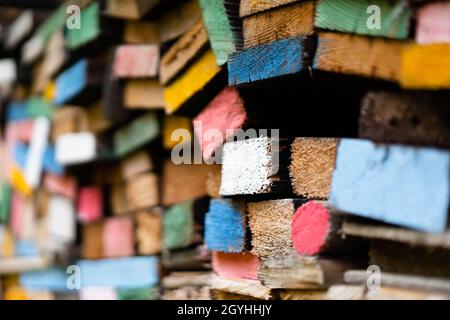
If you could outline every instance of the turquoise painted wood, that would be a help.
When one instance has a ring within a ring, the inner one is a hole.
[[[343,139],[338,146],[336,165],[331,188],[330,203],[333,207],[343,211],[393,224],[428,232],[441,232],[446,229],[450,195],[450,152],[428,148],[419,148],[396,145],[378,145],[366,140]]]
[[[241,202],[237,202],[230,199],[212,199],[210,202],[210,206],[205,218],[205,242],[209,250],[213,250],[230,253],[238,253],[243,251],[245,246],[245,225],[244,221],[245,205]]]
[[[267,44],[254,47],[231,56],[228,65],[229,76],[228,81],[229,85],[238,85],[276,77],[298,73],[308,66],[303,64],[306,53],[303,46],[303,42],[301,37],[295,37],[277,41]]]
[[[137,288],[147,286],[155,286],[159,281],[159,275],[158,258],[155,256],[143,256],[139,257],[133,257],[112,259],[94,260],[79,260],[76,264],[80,267],[81,275],[81,286],[111,286],[117,288]]]
[[[82,59],[70,67],[57,77],[56,82],[56,87],[54,101],[53,100],[54,105],[62,105],[68,102],[79,94],[85,87],[87,83],[87,75],[88,63],[86,59]]]

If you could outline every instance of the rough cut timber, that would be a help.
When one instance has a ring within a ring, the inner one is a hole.
[[[446,300],[450,299],[450,292],[434,291],[430,291],[418,289],[416,290],[406,289],[402,289],[395,287],[389,287],[385,286],[387,287],[382,287],[378,290],[368,290],[366,294],[365,299],[370,300]]]
[[[210,166],[202,164],[203,165],[187,164],[176,165],[169,159],[164,162],[162,178],[162,204],[167,206],[186,200],[201,197],[206,195],[206,184],[205,182],[209,172]]]
[[[273,200],[257,202],[252,202],[247,204],[247,210],[250,230],[252,235],[251,244],[253,253],[262,259],[281,259],[291,255],[294,251],[291,238],[291,231],[290,224],[296,208],[296,203],[290,199],[285,199],[281,200]]]
[[[152,171],[154,167],[152,158],[148,152],[144,150],[141,150],[126,157],[122,160],[120,164],[120,168],[121,178],[124,180],[129,180],[135,177],[140,174],[150,171]]]
[[[75,106],[61,106],[55,110],[53,121],[52,132],[51,136],[54,141],[60,136],[67,133],[73,133],[87,131],[88,129],[88,121],[86,111],[84,108]]]
[[[159,204],[158,179],[157,175],[152,173],[147,173],[145,174],[141,174],[129,180],[126,184],[125,190],[128,203],[128,208],[133,211],[140,209],[150,208]]]
[[[97,133],[102,132],[112,127],[112,123],[105,118],[102,112],[101,102],[99,101],[98,101],[86,107],[88,122],[88,131],[90,131],[94,133]]]
[[[85,259],[100,259],[104,257],[103,252],[103,222],[97,222],[93,223],[88,223],[82,226],[82,238],[81,257]]]
[[[239,16],[242,18],[260,12],[266,11],[285,5],[295,2],[297,2],[300,0],[240,0]]]
[[[236,85],[254,82],[261,80],[299,73],[304,70],[308,69],[311,63],[315,46],[313,38],[296,37],[275,41],[269,44],[260,45],[232,55],[228,62],[228,85]]]
[[[400,288],[435,291],[450,292],[450,282],[446,279],[440,278],[424,277],[412,275],[400,274],[385,272],[381,272],[381,282],[383,286]],[[357,285],[362,285],[366,286],[367,282],[367,270],[347,270],[344,275],[344,281],[347,283]]]
[[[408,244],[381,240],[372,240],[369,253],[370,259],[370,264],[379,266],[382,271],[398,273],[447,278],[450,276],[450,271],[448,267],[450,260],[450,256],[448,250],[440,248],[433,248],[431,251],[430,248],[419,246],[415,247]]]
[[[343,235],[359,237],[370,239],[386,240],[400,242],[408,244],[412,246],[419,246],[433,248],[441,248],[450,249],[450,231],[440,234],[433,234],[418,232],[413,230],[394,227],[387,225],[370,224],[361,222],[353,222],[345,221],[342,225],[342,233]]]
[[[185,248],[181,250],[163,250],[161,263],[164,269],[170,272],[175,271],[201,271],[199,270],[209,271],[211,270],[210,261],[210,255],[205,253],[204,249],[200,246],[194,246],[189,248]]]
[[[214,198],[218,198],[220,196],[219,191],[220,191],[221,177],[221,165],[212,165],[210,169],[211,169],[207,176],[206,185],[207,193],[210,197]]]
[[[89,223],[101,219],[103,216],[103,192],[99,186],[94,185],[80,188],[78,195],[77,204],[77,215],[79,220],[83,223]]]
[[[341,258],[304,257],[294,254],[293,255],[275,259],[262,260],[258,273],[258,278],[264,286],[273,289],[315,289],[326,288],[337,283],[341,283],[344,272],[349,269],[355,268],[362,265],[349,259]]]
[[[211,295],[209,291],[209,281],[211,273],[207,272],[191,271],[187,271],[183,272],[172,272],[163,278],[161,282],[164,291],[161,298],[163,300],[211,300]]]
[[[435,2],[426,4],[418,9],[417,13],[416,42],[422,45],[438,43],[450,43],[450,3],[446,2]]]
[[[126,188],[125,183],[117,182],[111,186],[110,197],[110,202],[112,213],[117,216],[123,215],[129,212],[130,212],[130,210],[126,193]]]
[[[123,38],[123,42],[129,44],[159,44],[160,40],[157,22],[153,21],[141,21],[129,20],[125,22]]]
[[[196,200],[190,200],[175,204],[165,211],[163,218],[163,243],[166,250],[186,248],[192,245],[201,243],[203,240],[203,234],[204,218],[208,207],[206,199],[200,199]]]
[[[123,257],[130,256],[134,255],[134,247],[135,243],[134,234],[134,227],[132,219],[128,217],[115,217],[106,219],[103,228],[103,251],[104,257],[110,257],[108,258],[119,257]]]
[[[283,163],[287,158],[286,154],[288,148],[285,144],[286,140],[281,140],[277,138],[262,137],[238,141],[228,142],[224,145],[223,152],[222,177],[220,191],[221,196],[240,195],[265,194],[270,193],[285,192],[289,190],[289,185],[287,169]]]
[[[124,19],[138,19],[146,14],[159,3],[159,0],[106,0],[106,13],[111,16]]]
[[[296,210],[291,223],[291,237],[294,247],[299,254],[307,256],[324,255],[352,255],[367,253],[367,248],[361,239],[350,237],[343,237],[341,229],[345,216],[337,213],[331,212],[326,204],[314,201],[310,201],[301,206]]]
[[[327,293],[327,300],[362,300],[365,298],[366,288],[367,285],[365,281],[364,285],[345,285],[337,284],[332,286],[328,288]],[[366,274],[366,280],[367,278],[367,272]]]
[[[417,145],[424,145],[448,148],[450,147],[450,110],[448,110],[448,101],[449,97],[446,93],[414,92],[401,92],[373,91],[366,94],[362,101],[361,113],[359,123],[359,136],[368,139],[378,142],[393,143],[401,143]]]
[[[123,103],[125,108],[130,109],[164,109],[164,89],[162,85],[155,79],[149,79],[139,80],[133,79],[135,80],[129,80],[125,83],[123,97]]]
[[[342,139],[338,147],[336,166],[331,187],[330,205],[342,211],[381,221],[427,232],[443,232],[447,226],[450,184],[449,177],[450,156],[449,152],[428,148],[420,148],[392,145],[378,145],[366,140]]]
[[[259,299],[268,300],[272,298],[272,290],[262,285],[260,282],[261,281],[244,279],[228,278],[224,278],[213,275],[211,279],[210,285],[212,290],[218,290],[241,295],[248,296]]]
[[[71,199],[75,199],[76,194],[77,190],[77,181],[74,176],[62,175],[58,175],[51,173],[46,173],[43,180],[44,187],[48,192],[61,195]]]
[[[231,199],[211,199],[210,206],[205,218],[205,243],[208,249],[218,251],[232,253],[239,253],[245,250],[246,233],[245,202]]]
[[[152,78],[157,76],[160,58],[159,51],[159,45],[122,45],[117,48],[115,52],[113,67],[113,75],[119,78]]]
[[[329,196],[329,190],[331,185],[332,175],[334,169],[338,139],[328,138],[296,138],[291,145],[291,163],[289,169],[293,191],[297,196],[318,199],[327,199]]]
[[[234,87],[225,87],[203,110],[202,112],[193,119],[194,131],[201,148],[204,161],[209,162],[210,158],[215,155],[218,150],[219,152],[224,142],[233,137],[237,129],[242,129],[247,119],[247,114],[245,109],[243,100],[240,95],[238,90]],[[208,136],[207,133],[212,131],[221,133],[217,135]]]
[[[191,120],[189,117],[173,115],[169,115],[164,117],[163,124],[163,145],[165,149],[170,150],[176,146],[192,142],[192,135],[193,137]],[[178,136],[177,132],[183,133]]]
[[[170,114],[176,111],[191,98],[196,95],[206,91],[206,86],[219,74],[221,69],[217,66],[213,52],[210,50],[205,53],[189,68],[174,81],[166,87],[164,92],[165,106],[166,113]]]
[[[212,254],[212,269],[218,276],[226,278],[238,278],[243,279],[258,280],[257,276],[260,263],[259,258],[252,254],[247,252],[239,253],[227,253],[215,251]]]
[[[401,63],[403,50],[407,45],[405,42],[366,37],[356,35],[321,32],[319,35],[318,46],[314,62],[314,68],[319,70],[337,73],[340,73],[397,82],[401,79]]]
[[[199,20],[193,27],[171,46],[169,50],[162,56],[160,64],[159,75],[160,82],[163,84],[167,84],[188,67],[197,56],[206,50],[208,42],[208,36],[202,20]]]
[[[81,288],[92,286],[96,287],[101,286],[140,288],[146,286],[155,286],[159,281],[159,265],[157,256],[150,256],[146,257],[131,257],[116,259],[88,260],[80,260],[75,263],[81,268]]]
[[[321,289],[308,289],[304,290],[300,289],[283,289],[285,290],[280,290],[278,293],[280,300],[329,300],[327,294],[327,290]]]
[[[101,59],[81,59],[60,74],[56,79],[55,96],[53,102],[56,105],[71,104],[80,104],[92,102],[92,100],[96,100],[100,95],[100,90],[99,89],[103,81],[104,63]]]
[[[135,119],[130,123],[114,132],[114,152],[117,157],[122,157],[149,143],[157,137],[159,133],[159,122],[156,114],[150,112]]]
[[[439,89],[450,89],[450,76],[448,72],[450,65],[450,44],[432,44],[430,45],[410,45],[406,47],[402,56],[401,69],[401,86],[406,89],[428,89],[432,90]]]
[[[154,209],[150,211],[139,211],[136,216],[137,229],[136,230],[136,238],[138,246],[137,249],[138,254],[143,255],[150,255],[159,254],[161,251],[162,227],[162,210],[158,209]]]
[[[315,25],[318,28],[336,31],[396,39],[408,39],[409,28],[412,12],[409,6],[400,0],[389,1],[389,0],[328,0],[322,0],[317,3]],[[376,22],[375,17],[371,18],[377,11],[375,10],[379,10],[381,15],[379,27],[373,23]],[[372,6],[378,6],[372,10]],[[372,23],[375,27],[370,27]]]
[[[242,26],[238,16],[239,4],[239,0],[200,0],[200,4],[210,44],[216,56],[218,66],[224,65],[228,60],[231,54],[242,49]]]
[[[243,29],[244,49],[286,38],[301,36],[309,36],[314,34],[314,1],[300,1],[288,5],[273,9],[269,11],[259,13],[243,18]]]

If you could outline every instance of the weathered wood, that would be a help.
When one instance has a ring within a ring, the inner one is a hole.
[[[319,199],[327,199],[329,196],[329,190],[331,185],[332,175],[334,169],[338,139],[328,138],[296,138],[291,145],[291,163],[289,169],[293,191],[298,196]]]
[[[159,33],[157,23],[152,21],[136,21],[130,20],[126,21],[124,29],[123,42],[130,44],[159,44]]]
[[[339,285],[341,284],[334,285],[328,288],[327,295],[328,300],[363,300],[365,296],[366,286],[365,288],[366,282],[364,286],[356,285]]]
[[[401,76],[402,53],[407,44],[401,41],[389,40],[378,38],[372,38],[354,35],[322,32],[319,35],[318,46],[314,62],[314,68],[320,70],[351,75],[356,75],[365,77],[398,82]]]
[[[150,171],[154,169],[153,161],[149,153],[143,150],[132,154],[123,159],[120,164],[120,168],[121,178],[124,180],[130,180],[140,174]]]
[[[62,195],[66,197],[71,199],[75,199],[76,192],[77,186],[77,182],[74,176],[62,175],[62,176],[50,173],[46,173],[44,177],[44,188],[49,192],[56,194]]]
[[[115,257],[123,257],[130,256],[134,255],[134,247],[135,243],[134,234],[134,227],[133,222],[130,217],[115,217],[113,218],[109,218],[105,220],[103,228],[103,253],[104,257],[112,258]]]
[[[159,64],[159,45],[121,45],[116,49],[114,58],[113,71],[114,76],[121,78],[149,78],[157,76]]]
[[[239,14],[241,18],[260,12],[266,11],[285,5],[296,2],[300,0],[240,0]]]
[[[401,67],[401,86],[406,89],[429,89],[433,90],[438,89],[450,89],[450,77],[447,71],[450,67],[450,44],[432,44],[430,45],[411,45],[405,48],[402,58]]]
[[[253,280],[236,279],[232,279],[224,278],[216,276],[212,276],[210,284],[211,285],[211,289],[224,291],[241,295],[248,296],[260,299],[268,300],[272,298],[272,290],[262,285],[259,281]]]
[[[155,79],[146,79],[144,80],[128,80],[125,85],[124,90],[123,103],[125,108],[130,109],[164,109],[164,89],[162,85]]]
[[[207,165],[184,164],[176,165],[170,159],[165,161],[163,165],[162,182],[162,204],[166,206],[190,199],[201,197],[206,195],[206,179],[209,172],[209,166]]]
[[[450,43],[450,21],[448,18],[450,15],[450,4],[447,2],[436,2],[432,3],[426,4],[418,9],[417,15],[416,38],[416,43],[423,45],[437,43]]]
[[[260,265],[259,258],[252,254],[247,252],[241,253],[226,253],[215,251],[212,254],[212,266],[213,270],[218,276],[226,278],[238,278],[243,279],[258,280],[257,276]]]
[[[222,177],[220,191],[221,196],[261,194],[286,192],[289,191],[290,185],[288,177],[287,169],[283,164],[287,158],[288,148],[286,145],[287,141],[278,138],[260,137],[240,141],[228,142],[224,145],[223,152]]]
[[[172,80],[190,65],[193,60],[207,48],[208,36],[202,20],[199,20],[193,27],[171,46],[169,50],[165,53],[161,59],[160,66],[160,73],[159,78],[161,83],[166,84]]]
[[[164,117],[163,126],[163,145],[165,149],[170,150],[178,145],[186,143],[190,143],[193,141],[193,137],[191,120],[189,117],[174,115],[168,115]],[[181,136],[176,133],[181,131]]]
[[[162,279],[162,286],[166,289],[173,289],[188,286],[195,286],[197,287],[206,286],[209,284],[209,280],[212,274],[210,272],[186,271],[188,272],[173,272],[168,275]]]
[[[162,210],[158,209],[154,209],[150,211],[139,211],[136,216],[136,221],[137,225],[136,234],[137,243],[138,245],[137,250],[140,255],[152,255],[161,253],[162,241]]]
[[[159,0],[108,0],[106,3],[106,13],[114,17],[125,19],[138,19],[145,15],[159,3]]]
[[[443,248],[450,249],[450,231],[440,234],[432,234],[419,232],[412,230],[394,227],[386,225],[367,224],[362,222],[354,222],[344,221],[342,228],[342,233],[345,235],[361,237],[371,239],[387,240],[406,243],[412,246],[420,246],[434,248]]]
[[[200,4],[211,47],[215,54],[217,63],[219,66],[223,65],[227,62],[230,55],[242,48],[242,26],[238,16],[239,5],[238,0],[227,1],[221,0],[200,0]]]
[[[318,289],[308,289],[304,290],[298,289],[289,289],[285,290],[281,290],[278,293],[281,300],[326,300],[328,299],[327,292],[326,290]]]
[[[165,107],[166,113],[170,114],[173,113],[179,109],[191,98],[195,95],[201,93],[207,85],[210,82],[218,75],[221,69],[217,66],[213,52],[209,50],[205,53],[188,69],[173,82],[167,86],[164,91]]]
[[[56,109],[54,115],[52,130],[52,135],[51,133],[52,140],[56,141],[58,137],[68,133],[72,133],[83,132],[88,130],[88,121],[85,108],[74,106],[63,106]]]
[[[269,44],[257,46],[231,56],[228,63],[228,73],[229,71],[228,81],[229,85],[236,85],[254,82],[261,80],[299,73],[304,70],[308,69],[310,65],[314,48],[313,40],[309,38],[296,37],[275,41]]]
[[[232,253],[230,252],[238,253],[244,251],[245,247],[246,233],[245,202],[237,200],[225,199],[212,199],[210,202],[209,210],[206,215],[205,220],[205,243],[208,249],[218,251]]]
[[[314,1],[300,1],[295,3],[277,8],[267,12],[263,12],[252,15],[243,19],[243,27],[244,49],[250,48],[259,45],[268,43],[286,38],[300,36],[309,36],[314,34]]]
[[[103,250],[103,226],[104,226],[103,222],[97,222],[93,223],[89,223],[82,226],[82,236],[81,257],[84,259],[100,259],[104,257]]]
[[[397,39],[408,39],[409,27],[412,14],[410,7],[399,0],[392,1],[386,0],[336,0],[320,0],[317,5],[316,11],[315,26],[322,29],[326,29],[336,31]],[[373,16],[376,11],[371,11],[372,6],[376,6],[380,13],[380,26],[374,25]]]
[[[117,157],[122,157],[150,142],[158,136],[159,132],[159,123],[156,114],[152,113],[148,113],[127,124],[126,126],[119,129],[114,133],[114,152]]]
[[[220,191],[221,177],[221,165],[212,165],[211,168],[210,172],[208,174],[206,182],[207,193],[210,197],[214,198],[218,198],[220,196],[219,191]]]
[[[101,102],[99,101],[90,105],[85,108],[86,110],[88,122],[88,130],[94,133],[99,133],[111,128],[112,125],[110,121],[104,117],[102,110]]]
[[[427,232],[443,232],[447,226],[449,202],[449,176],[450,156],[448,152],[429,148],[416,148],[396,145],[388,146],[377,145],[372,142],[365,140],[342,139],[338,147],[336,165],[331,188],[330,205],[342,211]],[[422,214],[427,211],[427,215]]]
[[[201,246],[197,246],[188,249],[178,250],[171,250],[173,251],[166,250],[162,252],[162,260],[161,262],[164,269],[168,271],[199,271],[203,270],[210,271],[211,269],[210,262],[210,258],[209,254],[205,253]]]
[[[447,107],[448,95],[444,93],[403,92],[373,91],[366,94],[362,102],[361,113],[359,123],[359,136],[363,138],[370,139],[377,142],[394,143],[401,143],[417,145],[425,145],[450,148],[450,112]]]
[[[120,183],[118,182],[113,184],[111,188],[110,199],[111,209],[114,215],[122,215],[127,213],[130,212],[128,201],[126,194],[125,183]]]
[[[127,182],[125,189],[129,209],[133,211],[140,209],[144,209],[153,207],[159,203],[158,180],[157,176],[152,173],[147,173],[145,174],[141,174],[136,176],[132,179]]]

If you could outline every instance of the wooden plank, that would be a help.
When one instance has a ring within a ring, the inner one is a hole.
[[[176,111],[192,97],[203,90],[208,83],[212,81],[215,76],[218,75],[221,69],[217,66],[213,52],[209,50],[204,54],[188,69],[172,83],[167,86],[164,91],[165,107],[166,113],[170,114]]]
[[[200,5],[212,50],[214,51],[219,66],[224,65],[228,60],[231,54],[241,49],[242,47],[242,27],[238,15],[239,6],[237,1],[209,0],[200,0]]]
[[[429,45],[411,45],[405,48],[402,58],[401,67],[401,86],[406,89],[428,89],[432,90],[439,89],[446,89],[450,88],[450,75],[448,71],[450,67],[450,44],[433,44]]]
[[[113,65],[113,74],[119,78],[141,78],[156,77],[158,72],[159,62],[159,45],[122,45],[116,48]]]
[[[447,106],[448,97],[445,93],[407,92],[371,91],[366,94],[362,101],[361,111],[359,123],[359,137],[365,138],[378,142],[434,146],[448,148],[450,147],[450,128],[448,120],[450,119],[450,113]]]
[[[111,128],[112,125],[110,121],[103,115],[101,103],[102,102],[98,101],[86,107],[85,106],[86,111],[88,124],[88,129],[86,130],[96,133],[102,132],[106,130]]]
[[[249,202],[247,205],[248,221],[251,233],[252,253],[256,255],[263,260],[266,259],[281,259],[294,253],[294,249],[291,238],[291,231],[290,224],[295,211],[296,203],[290,199],[284,199],[280,200],[273,200],[257,202]]]
[[[184,143],[188,143],[192,142],[192,137],[193,137],[191,120],[189,117],[174,115],[168,115],[164,117],[163,124],[163,145],[165,149],[170,150],[176,146]],[[178,136],[177,132],[183,133]]]
[[[127,287],[133,287],[154,286],[159,282],[158,259],[156,256],[148,256],[146,257],[131,257],[116,259],[88,260],[80,260],[75,264],[80,267],[82,276],[81,283],[81,287],[96,286]]]
[[[206,183],[205,185],[206,178],[209,172],[209,166],[204,164],[199,165],[193,164],[185,164],[175,165],[169,158],[163,162],[162,183],[162,204],[167,206],[190,199],[201,197],[206,195]]]
[[[54,116],[52,131],[51,136],[54,141],[60,136],[69,133],[75,133],[80,132],[87,131],[88,127],[88,122],[85,108],[74,106],[64,106],[62,107],[56,108]]]
[[[136,176],[132,179],[127,182],[126,183],[125,189],[129,210],[134,211],[141,209],[145,209],[153,207],[159,204],[159,200],[158,179],[157,175],[150,173],[144,173]]]
[[[241,18],[260,12],[266,11],[285,5],[296,2],[300,0],[240,0],[239,14]]]
[[[107,0],[106,5],[106,13],[111,16],[118,18],[125,19],[139,19],[145,15],[159,3],[159,0]]]
[[[127,213],[131,211],[130,210],[126,193],[125,184],[125,183],[116,182],[111,186],[110,201],[111,209],[114,215],[122,215]]]
[[[243,19],[243,29],[244,49],[246,49],[286,38],[301,36],[309,36],[314,34],[314,11],[315,3],[312,1],[302,1],[277,8],[267,12],[258,13],[250,16]]]
[[[330,300],[363,300],[365,295],[366,287],[362,285],[342,285],[334,285],[328,288],[327,293],[327,298]]]
[[[387,240],[406,243],[412,246],[416,246],[446,248],[450,248],[450,231],[440,234],[432,234],[414,231],[415,230],[404,229],[386,225],[381,225],[344,221],[342,228],[343,234],[351,236],[363,237],[369,239]]]
[[[100,259],[104,257],[103,250],[103,230],[104,222],[96,222],[94,223],[89,223],[85,224],[81,227],[82,229],[82,237],[81,254],[81,258],[86,259]]]
[[[159,132],[159,125],[157,117],[154,113],[148,113],[134,120],[126,126],[119,129],[114,133],[114,152],[117,157],[122,157],[150,142],[158,136]]]
[[[77,187],[77,181],[74,176],[62,175],[62,176],[50,173],[46,173],[44,177],[44,187],[48,192],[64,196],[71,199],[75,199]]]
[[[172,80],[190,65],[194,59],[207,48],[208,38],[202,19],[200,20],[186,33],[171,46],[161,59],[159,72],[161,73],[159,78],[161,83],[166,84]]]
[[[103,193],[101,187],[95,186],[86,186],[79,189],[77,203],[77,215],[79,220],[83,223],[89,223],[98,220],[102,218],[104,214],[103,201]]]
[[[157,23],[152,21],[136,21],[130,20],[125,22],[125,26],[123,38],[124,42],[128,44],[159,44],[159,33]]]
[[[211,279],[211,289],[215,290],[219,290],[228,292],[260,299],[268,300],[272,298],[272,293],[270,289],[263,286],[260,282],[255,280],[233,279],[219,277],[214,275]]]
[[[234,278],[254,280],[258,280],[257,276],[260,265],[260,262],[257,256],[247,252],[241,253],[227,253],[216,251],[212,252],[212,266],[213,270],[218,276],[226,278]]]
[[[125,108],[130,109],[164,109],[164,87],[155,79],[133,80],[128,80],[125,85],[124,89],[124,93],[123,102]]]
[[[439,278],[424,277],[404,274],[399,274],[384,272],[380,273],[382,286],[387,286],[410,289],[427,290],[433,290],[446,292],[450,292],[450,283],[447,279]],[[346,283],[353,284],[366,285],[367,281],[367,270],[350,270],[344,273],[344,280]]]
[[[318,28],[336,31],[396,39],[408,39],[410,21],[412,16],[412,10],[400,0],[391,1],[385,0],[349,0],[322,0],[318,2],[316,10],[315,26]],[[376,6],[380,13],[379,28],[374,22],[372,16],[378,11],[371,11],[372,6]]]
[[[329,190],[331,185],[332,175],[334,168],[338,139],[326,138],[296,138],[291,145],[291,162],[289,170],[292,185],[294,193],[298,196],[319,199],[327,199],[329,196]]]
[[[225,143],[223,148],[222,169],[222,174],[220,192],[221,196],[278,193],[287,192],[290,185],[288,174],[283,168],[285,168],[283,164],[278,165],[274,160],[278,158],[281,164],[286,157],[287,147],[284,145],[287,141],[278,139],[265,137],[255,138]]]
[[[440,43],[450,43],[450,20],[448,19],[450,15],[450,4],[447,2],[436,2],[427,4],[426,4],[418,9],[417,13],[416,42],[421,45]]]
[[[113,217],[105,220],[103,228],[103,256],[107,258],[126,257],[134,255],[134,247],[135,243],[134,234],[134,227],[132,219],[129,217]]]
[[[401,62],[403,50],[406,46],[405,42],[376,38],[372,38],[348,34],[326,33],[320,32],[319,37],[318,46],[314,62],[314,68],[320,70],[337,73],[360,76],[396,82],[400,80],[401,74]]]
[[[257,46],[231,56],[228,63],[228,73],[229,71],[228,81],[229,85],[236,85],[254,82],[261,80],[299,73],[309,67],[312,54],[313,45],[310,38],[295,37],[295,38],[286,39],[275,41],[269,44]]]
[[[309,289],[303,290],[299,289],[288,289],[286,290],[282,290],[279,292],[279,296],[281,300],[328,300],[327,291],[320,289],[313,289],[307,290]]]
[[[450,156],[448,152],[429,148],[417,148],[393,145],[378,145],[366,140],[343,139],[339,144],[336,163],[336,167],[331,188],[330,205],[342,211],[427,232],[442,232],[446,229],[449,203],[449,176]],[[422,214],[427,211],[427,215]]]
[[[67,29],[65,37],[67,42],[66,44],[69,49],[74,50],[86,45],[91,42],[97,40],[100,36],[102,32],[101,28],[100,3],[93,3],[85,8],[81,10],[79,18],[80,22],[81,28]]]
[[[142,150],[128,156],[121,161],[120,166],[120,172],[122,180],[128,180],[146,172],[151,171],[154,169],[153,161],[149,153],[144,150]]]
[[[237,200],[225,199],[211,199],[208,211],[205,218],[205,243],[208,249],[218,251],[230,253],[238,253],[244,251],[245,247],[246,233],[245,202]]]
[[[169,10],[161,14],[157,19],[159,31],[160,39],[161,42],[167,42],[175,39],[179,37],[187,32],[198,22],[201,17],[201,13],[199,4],[197,0],[188,0],[177,6],[174,6]]]
[[[244,102],[238,90],[234,87],[226,87],[192,120],[194,125],[194,131],[200,146],[204,160],[208,163],[215,154],[220,152],[224,142],[231,138],[234,134],[236,130],[243,128],[244,124],[247,120],[247,114],[244,106]],[[207,137],[207,132],[213,130],[222,134],[211,137]]]
[[[162,247],[162,213],[160,209],[154,209],[150,211],[140,211],[137,213],[136,220],[137,225],[136,234],[136,238],[138,246],[137,250],[140,255],[149,255],[160,254]]]
[[[207,194],[211,197],[213,198],[217,198],[220,196],[219,194],[221,182],[221,165],[212,165],[206,181]]]

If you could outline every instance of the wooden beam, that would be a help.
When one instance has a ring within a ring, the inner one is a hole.
[[[111,218],[107,218],[104,223],[103,230],[103,256],[107,258],[126,257],[134,255],[134,247],[135,243],[134,234],[134,227],[132,219],[129,217],[115,217]]]
[[[144,150],[140,150],[124,158],[120,163],[120,174],[122,179],[126,181],[126,180],[130,180],[135,177],[146,172],[154,170],[154,164],[152,158],[148,152]]]
[[[242,18],[256,13],[261,12],[267,11],[275,8],[299,1],[300,0],[240,0],[239,15]]]
[[[104,257],[103,250],[103,228],[104,222],[95,222],[93,223],[84,224],[81,228],[82,232],[81,258],[86,259],[100,259]]]
[[[258,280],[257,274],[260,266],[260,262],[258,257],[252,254],[247,252],[239,253],[227,253],[216,251],[212,252],[212,266],[213,270],[219,277],[228,278],[234,278],[254,280]]]
[[[164,101],[164,87],[159,83],[157,79],[135,79],[126,81],[124,89],[123,98],[123,103],[125,108],[130,109],[164,109],[165,102]]]
[[[257,280],[250,280],[238,279],[234,278],[232,279],[228,278],[224,278],[216,276],[212,276],[211,281],[211,289],[216,290],[225,291],[229,293],[233,293],[237,294],[265,300],[268,300],[272,298],[272,291],[264,286]]]
[[[103,196],[103,192],[100,187],[93,185],[95,186],[86,186],[79,189],[78,197],[77,202],[77,215],[79,220],[83,223],[93,222],[102,218],[104,214]]]
[[[174,40],[181,36],[187,32],[198,22],[201,17],[201,12],[199,4],[197,0],[188,0],[177,6],[173,6],[167,11],[163,13],[159,16],[157,20],[159,31],[160,40],[162,43]]]
[[[137,230],[136,228],[137,252],[141,255],[149,255],[160,254],[162,247],[162,210],[157,208],[149,211],[139,211],[136,216]]]
[[[159,64],[159,45],[121,45],[116,49],[114,58],[113,71],[114,76],[121,78],[152,78],[157,76]]]
[[[289,5],[252,15],[243,19],[243,27],[244,49],[286,38],[301,36],[309,36],[314,34],[314,1],[301,1]]]
[[[157,175],[153,173],[144,173],[136,176],[132,179],[126,182],[125,190],[127,199],[128,205],[129,210],[134,211],[142,209],[146,209],[151,208],[159,204],[159,200],[158,179]]]
[[[158,4],[160,0],[107,0],[106,5],[106,13],[111,16],[123,19],[139,19],[146,14]]]

